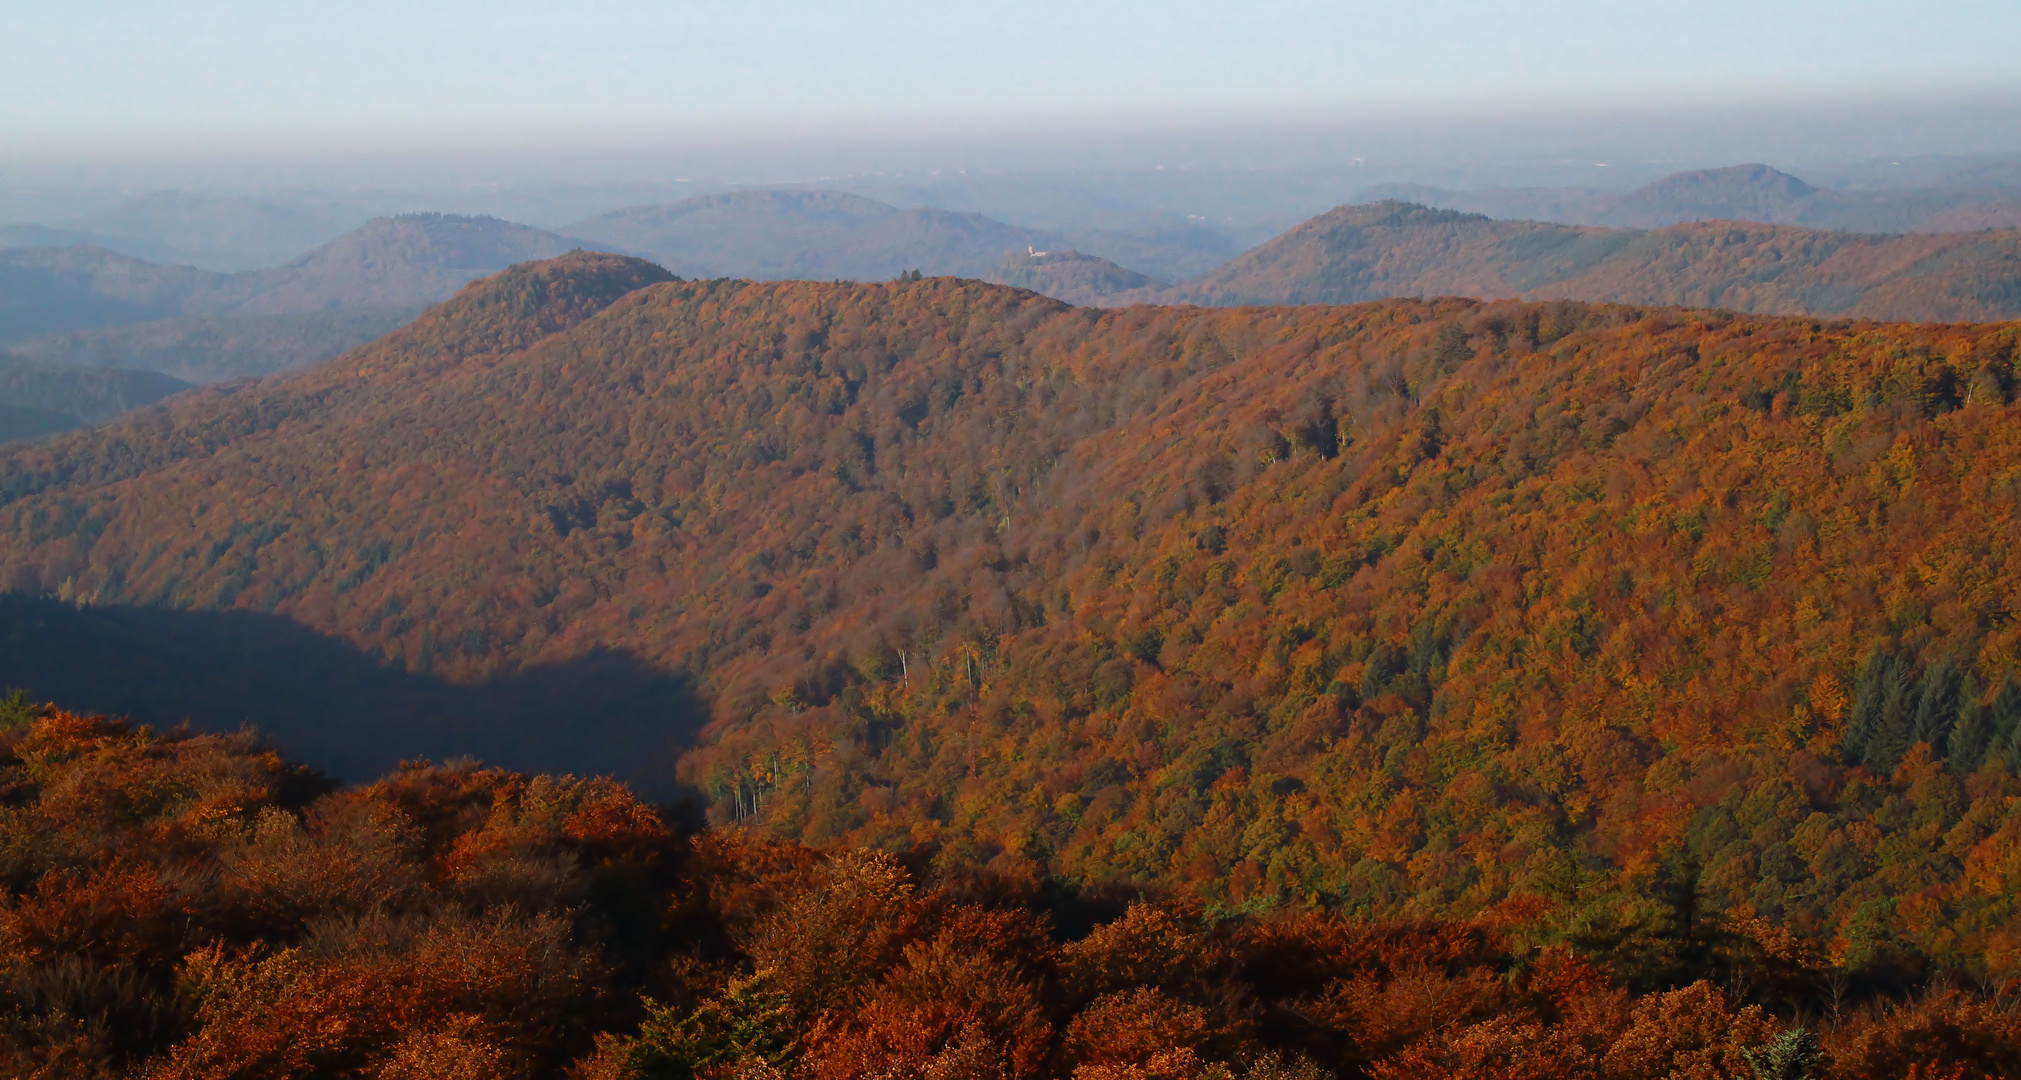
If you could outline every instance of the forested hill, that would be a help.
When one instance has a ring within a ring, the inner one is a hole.
[[[2021,319],[2021,230],[1902,235],[1861,234],[1733,221],[1697,222],[1653,230],[1582,227],[1531,221],[1500,221],[1473,214],[1392,201],[1336,208],[1175,289],[1121,294],[1102,301],[1215,304],[1354,303],[1394,296],[1455,295],[1718,307],[1750,312],[1921,321]]]
[[[1631,939],[1666,910],[1879,978],[1930,963],[1988,971],[2013,961],[2021,886],[2019,561],[2021,412],[2013,403],[2018,325],[1885,326],[1586,304],[1403,300],[1349,307],[1085,310],[1007,288],[941,278],[882,285],[673,281],[640,261],[577,254],[499,274],[368,349],[288,379],[186,394],[130,418],[0,456],[0,582],[84,603],[271,612],[410,668],[469,683],[610,648],[692,676],[715,720],[680,768],[718,816],[812,840],[929,846],[963,860],[1090,881],[1165,881],[1235,911],[1317,903],[1364,913],[1474,913],[1515,898],[1559,933]],[[574,718],[562,708],[527,720],[564,742]]]

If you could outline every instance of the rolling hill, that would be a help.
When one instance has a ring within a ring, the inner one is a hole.
[[[1759,163],[1677,173],[1625,193],[1566,188],[1531,188],[1452,191],[1414,184],[1386,185],[1361,192],[1358,202],[1397,200],[1484,214],[1498,219],[1550,221],[1570,224],[1634,228],[1656,228],[1696,221],[1735,220],[1871,233],[1968,231],[1987,228],[2021,228],[2021,185],[1993,182],[2007,175],[1957,178],[1962,182],[1926,187],[1837,190],[1816,187],[1796,177]]]
[[[675,280],[640,260],[578,253],[487,278],[372,347],[286,378],[197,390],[100,427],[0,452],[0,581],[17,592],[0,681],[97,709],[106,665],[160,673],[161,694],[118,702],[142,721],[259,719],[291,746],[348,748],[347,768],[488,745],[569,768],[594,760],[666,761],[719,821],[810,840],[923,851],[1004,874],[1175,888],[1225,914],[1295,908],[1420,917],[1507,911],[1561,939],[1634,942],[1665,915],[1881,986],[1925,970],[1999,970],[2021,930],[2021,628],[2021,410],[2014,402],[2021,325],[1908,326],[1562,302],[1393,301],[1344,307],[1079,309],[1012,288],[939,278],[878,285]],[[244,704],[248,666],[289,672],[270,702]],[[375,707],[444,709],[424,732]],[[275,665],[289,635],[308,637],[302,663]],[[357,740],[329,716],[368,717]]]
[[[16,355],[46,364],[71,362],[154,369],[198,381],[262,374],[327,358],[381,335],[469,282],[518,262],[561,255],[585,242],[497,219],[418,214],[379,219],[278,267],[227,275],[184,266],[159,266],[93,246],[0,251],[0,347],[14,346]]]
[[[1920,321],[1998,320],[2021,317],[2021,230],[1955,234],[1867,235],[1728,221],[1696,223],[1652,230],[1608,229],[1513,221],[1395,202],[1342,207],[1320,216],[1207,274],[1167,290],[1111,296],[1104,303],[1153,301],[1219,304],[1353,303],[1393,296],[1461,295],[1720,307],[1751,312]]]

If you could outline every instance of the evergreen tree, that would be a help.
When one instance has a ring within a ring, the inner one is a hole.
[[[1986,721],[1992,747],[2003,757],[2008,768],[2021,770],[2021,686],[2010,671],[2004,679],[2001,687],[1986,708]]]
[[[1910,745],[1919,742],[1928,744],[1936,758],[1947,758],[1950,735],[1958,718],[1961,696],[1962,673],[1953,658],[1947,655],[1926,670],[1918,685],[1916,710],[1910,729]]]
[[[1824,1063],[1824,1054],[1816,1036],[1802,1028],[1793,1028],[1783,1032],[1767,1045],[1756,1051],[1747,1051],[1744,1056],[1759,1080],[1810,1080]]]
[[[1877,645],[1868,655],[1855,682],[1854,703],[1844,741],[1847,760],[1878,772],[1891,772],[1912,743],[1912,729],[1919,704],[1908,658]]]
[[[1975,773],[1984,762],[1993,741],[1990,710],[1977,679],[1968,671],[1960,684],[1956,718],[1950,733],[1946,757],[1954,771],[1964,774]]]

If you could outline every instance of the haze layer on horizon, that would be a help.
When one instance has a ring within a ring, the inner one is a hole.
[[[1269,0],[1239,6],[1195,0],[926,5],[877,0],[835,5],[796,0],[736,4],[599,0],[567,6],[512,0],[293,6],[210,0],[168,6],[127,0],[15,4],[0,49],[0,155],[24,164],[186,158],[457,155],[837,142],[1098,140],[1111,131],[1220,131],[1513,116],[1782,110],[1936,100],[2012,100],[2021,89],[2011,45],[2021,38],[2021,7],[1992,0],[1770,0],[1647,5],[1607,0],[1431,0],[1418,4]]]

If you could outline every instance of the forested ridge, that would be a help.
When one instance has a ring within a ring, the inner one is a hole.
[[[1911,326],[1581,304],[1403,300],[1346,307],[1080,310],[1018,290],[940,278],[883,285],[674,281],[637,260],[581,255],[514,268],[345,359],[289,378],[212,389],[0,457],[0,581],[82,604],[271,611],[415,669],[471,682],[610,647],[692,675],[715,720],[679,767],[719,824],[817,843],[931,852],[1011,879],[1166,888],[1212,919],[1305,911],[1454,921],[1518,911],[1526,940],[1572,945],[1653,987],[1710,971],[1734,994],[1779,978],[1858,994],[1916,985],[1937,971],[1997,981],[2021,965],[2021,706],[2014,607],[2021,454],[2013,324]]]

